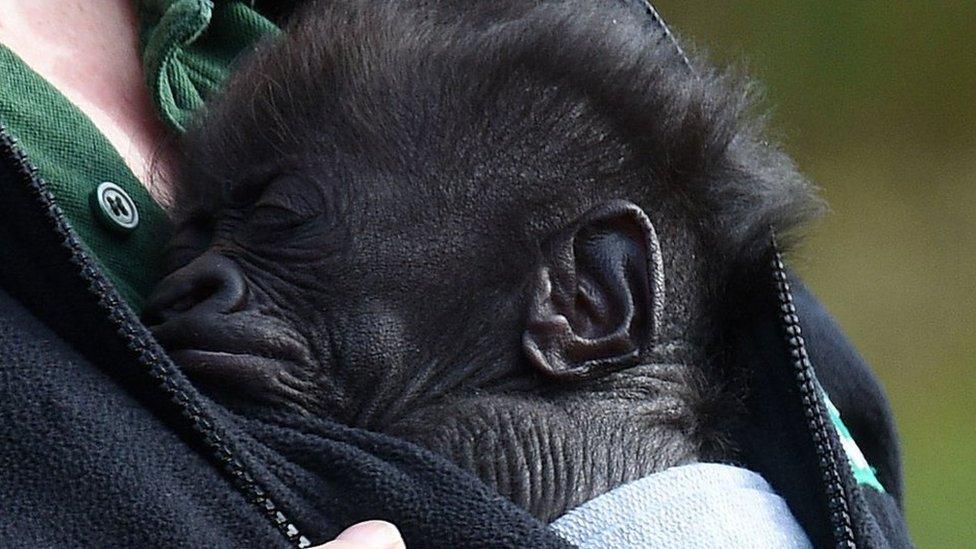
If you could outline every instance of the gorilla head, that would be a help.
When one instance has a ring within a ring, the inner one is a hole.
[[[721,384],[722,324],[730,283],[766,249],[770,227],[782,234],[816,211],[818,204],[787,158],[764,141],[750,114],[748,86],[705,68],[692,75],[640,10],[613,0],[466,2],[313,2],[275,42],[268,44],[242,67],[184,144],[187,160],[182,176],[180,229],[173,243],[173,272],[157,289],[150,312],[155,331],[185,372],[230,406],[283,408],[405,437],[447,456],[541,518],[548,519],[621,483],[700,456],[716,443],[707,413]]]

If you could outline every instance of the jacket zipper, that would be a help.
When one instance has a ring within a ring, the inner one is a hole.
[[[783,261],[774,236],[771,240],[774,256],[771,265],[787,343],[791,357],[791,361],[809,429],[815,443],[821,477],[826,484],[831,524],[836,546],[842,548],[856,548],[848,504],[832,443],[825,421],[826,411],[816,384],[814,371],[807,353],[793,299],[786,275]],[[663,34],[663,39],[668,41],[686,69],[695,74],[691,62],[650,0],[639,0],[648,16]]]
[[[816,383],[815,374],[807,352],[782,258],[774,238],[773,243],[774,257],[771,263],[773,280],[775,284],[787,344],[809,431],[815,443],[821,477],[826,486],[832,531],[838,548],[856,548],[849,509],[841,474],[835,455],[833,441],[828,430],[826,410]]]
[[[227,437],[173,377],[175,368],[159,345],[140,324],[81,244],[68,225],[53,196],[38,175],[35,168],[14,138],[0,122],[0,159],[6,158],[11,161],[22,181],[36,192],[41,212],[54,222],[54,228],[72,253],[72,260],[79,268],[78,272],[98,299],[98,304],[107,315],[118,333],[141,363],[148,366],[148,373],[161,387],[169,400],[189,422],[190,428],[200,436],[234,486],[243,493],[248,501],[256,506],[293,545],[303,548],[312,544],[283,513],[238,458],[227,441]]]
[[[654,7],[651,0],[638,0],[646,13],[650,17],[652,21],[664,35],[664,40],[668,41],[685,67],[693,72],[693,69],[690,60],[674,36],[669,27]]]

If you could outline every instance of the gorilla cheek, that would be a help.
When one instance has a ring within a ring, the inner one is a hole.
[[[362,311],[348,315],[334,323],[332,347],[332,362],[329,373],[342,388],[344,407],[342,418],[356,426],[379,429],[409,408],[424,391],[430,372],[427,364],[422,363],[422,354],[412,341],[405,318],[389,303],[373,302],[365,305]]]

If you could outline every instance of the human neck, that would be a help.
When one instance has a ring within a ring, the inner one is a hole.
[[[484,395],[430,408],[393,427],[392,433],[417,443],[448,458],[541,520],[549,522],[580,504],[626,483],[679,464],[695,461],[699,457],[692,410],[696,395],[684,375],[684,367],[677,365],[653,365],[643,372],[609,380],[584,397],[557,397],[537,395]]]
[[[168,131],[155,113],[144,81],[138,41],[138,21],[132,0],[104,0],[97,2],[86,0],[0,0],[0,41],[55,87],[87,116],[115,148],[131,170],[158,201],[165,202],[167,175],[172,164],[172,151],[163,149],[159,144],[166,141]]]

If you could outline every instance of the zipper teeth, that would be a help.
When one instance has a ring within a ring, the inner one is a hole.
[[[674,36],[669,27],[657,11],[650,0],[639,0],[644,7],[645,11],[650,16],[652,20],[664,34],[664,39],[668,41],[678,55],[684,66],[688,69],[693,71],[692,65],[690,60]]]
[[[856,548],[848,504],[835,456],[833,444],[825,421],[826,411],[816,384],[814,371],[808,355],[794,304],[790,286],[787,280],[783,259],[773,240],[774,258],[771,263],[773,276],[775,282],[793,369],[795,374],[809,428],[816,446],[820,472],[827,487],[828,504],[836,547]]]
[[[134,319],[134,314],[122,300],[115,289],[109,284],[69,227],[51,192],[42,184],[36,168],[29,160],[14,138],[0,122],[0,159],[7,157],[12,160],[20,177],[35,191],[38,203],[54,222],[54,228],[62,239],[62,244],[70,250],[72,261],[92,292],[98,297],[98,305],[107,313],[117,332],[127,343],[127,347],[136,354],[141,362],[149,366],[148,374],[159,384],[170,400],[190,423],[190,427],[199,434],[235,487],[243,493],[248,501],[256,506],[293,545],[303,548],[312,544],[283,513],[237,457],[228,443],[225,435],[174,378],[174,366],[165,357],[163,350]]]

